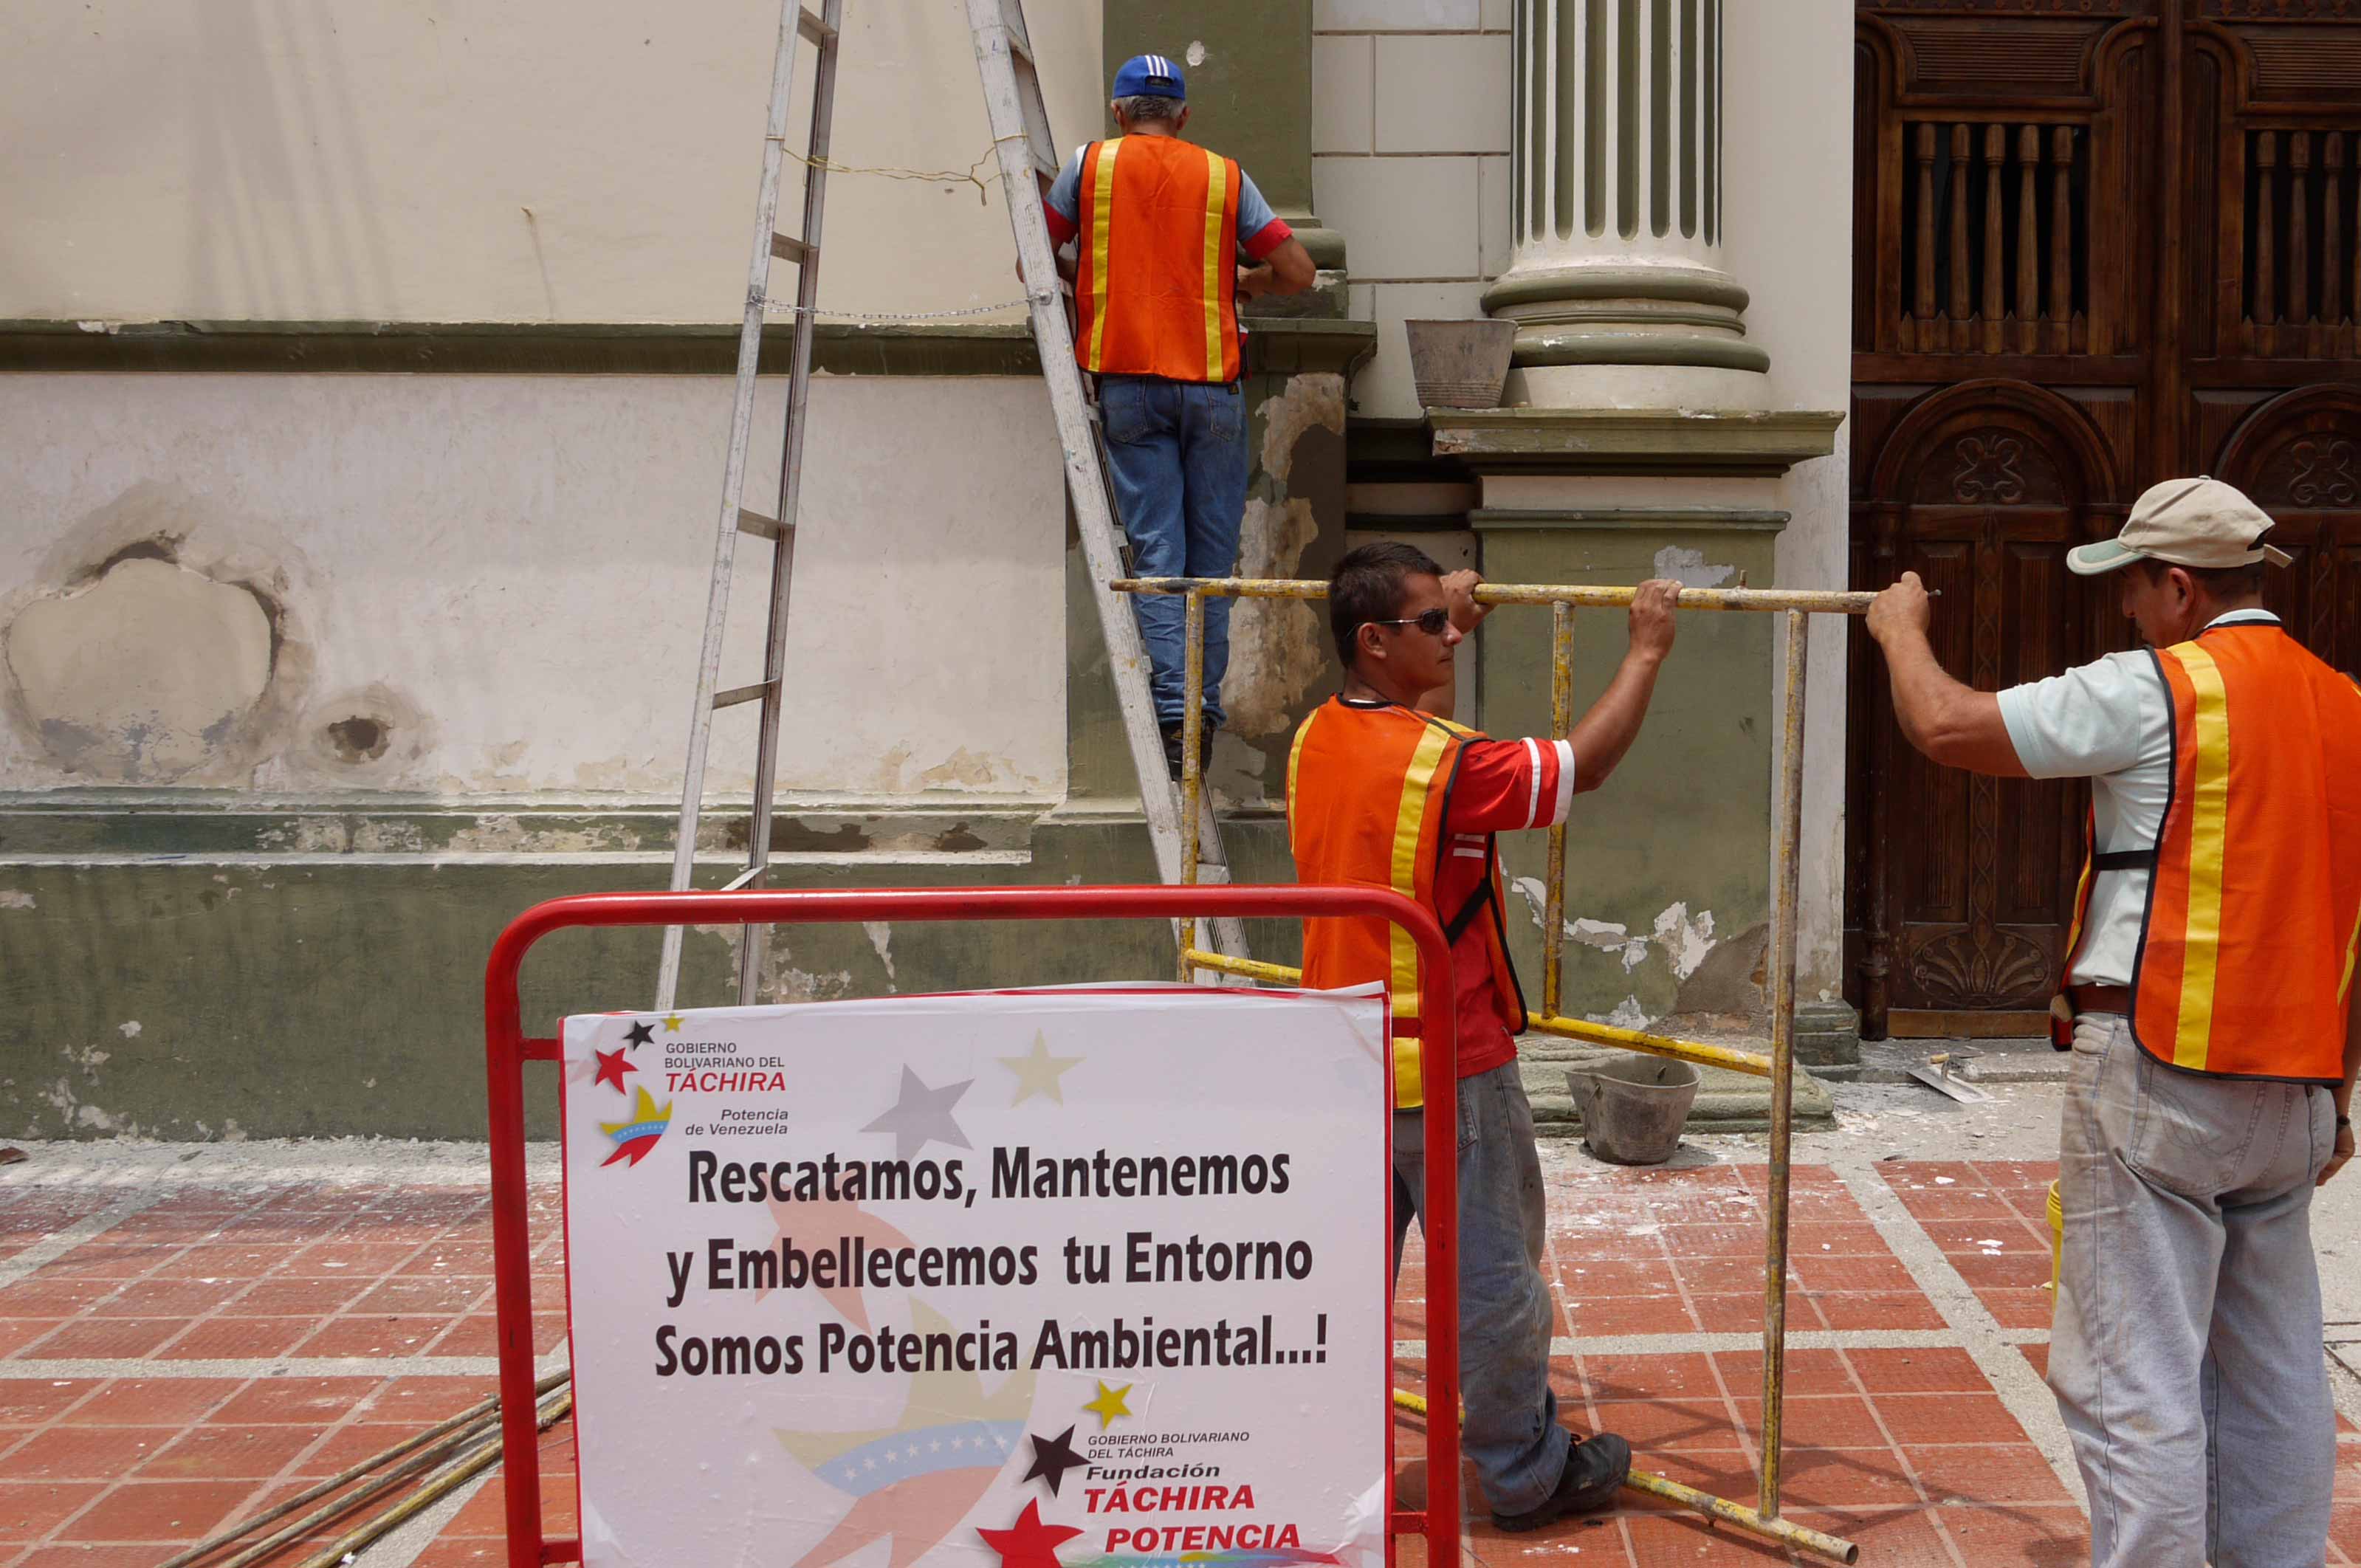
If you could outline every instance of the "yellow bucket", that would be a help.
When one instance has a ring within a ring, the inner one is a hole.
[[[2053,1181],[2048,1190],[2047,1211],[2053,1243],[2053,1273],[2050,1284],[2054,1308],[2062,1263],[2063,1211],[2060,1182]]]

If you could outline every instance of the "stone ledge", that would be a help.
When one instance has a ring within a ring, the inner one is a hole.
[[[1678,410],[1511,408],[1487,410],[1426,410],[1435,456],[1458,458],[1479,474],[1547,472],[1552,474],[1634,476],[1648,475],[1777,476],[1801,462],[1833,453],[1835,433],[1846,416],[1839,411],[1784,411],[1748,412]]]
[[[0,320],[0,372],[190,372],[731,375],[741,328],[736,323],[692,323],[453,322],[159,321],[93,323],[49,320]],[[865,323],[822,321],[814,331],[813,368],[826,375],[1037,377],[1041,366],[1028,323],[1019,321]],[[1376,350],[1374,323],[1322,318],[1249,318],[1246,372],[1346,371]],[[794,328],[783,321],[765,327],[761,373],[784,376],[789,368]]]

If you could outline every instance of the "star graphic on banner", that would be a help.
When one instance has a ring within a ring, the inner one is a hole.
[[[1000,1554],[1003,1568],[1061,1568],[1054,1550],[1060,1543],[1083,1534],[1082,1530],[1070,1526],[1043,1524],[1038,1516],[1038,1498],[1030,1499],[1012,1528],[1001,1531],[979,1528],[976,1533]]]
[[[962,1149],[972,1146],[954,1118],[951,1109],[972,1085],[972,1080],[937,1088],[927,1085],[905,1065],[896,1104],[862,1130],[865,1132],[890,1132],[895,1138],[895,1157],[906,1159],[916,1156],[928,1141],[939,1141]]]
[[[621,1160],[635,1167],[653,1146],[668,1126],[674,1103],[670,1101],[658,1108],[645,1086],[639,1086],[631,1114],[617,1124],[599,1123],[600,1129],[614,1140],[615,1150],[602,1164],[602,1168]]]
[[[797,1232],[809,1238],[827,1237],[831,1246],[835,1238],[864,1237],[873,1248],[880,1251],[914,1245],[909,1238],[885,1221],[847,1201],[820,1200],[813,1201],[773,1201],[768,1205],[776,1228],[770,1249]],[[836,1286],[819,1288],[818,1293],[843,1317],[865,1332],[871,1326],[859,1283],[840,1280]],[[769,1294],[767,1290],[757,1291],[757,1301]]]
[[[913,1374],[903,1414],[895,1430],[865,1432],[774,1432],[784,1447],[818,1480],[854,1501],[829,1534],[791,1567],[826,1568],[889,1536],[893,1543],[884,1568],[907,1568],[946,1539],[1002,1474],[1033,1402],[1035,1376],[1030,1371],[1013,1374],[988,1398],[976,1373],[954,1370]],[[921,1334],[950,1328],[941,1315],[914,1301],[911,1328]]]
[[[1032,1464],[1023,1478],[1027,1482],[1038,1478],[1044,1481],[1053,1497],[1060,1495],[1063,1475],[1070,1469],[1085,1465],[1087,1462],[1074,1453],[1072,1444],[1076,1428],[1071,1424],[1064,1432],[1052,1439],[1028,1433],[1034,1454]]]
[[[662,1022],[666,1033],[678,1032],[683,1026],[686,1018],[676,1013],[663,1016]]]
[[[653,1027],[644,1020],[632,1022],[626,1033],[626,1046],[632,1048],[653,1043]]]
[[[1063,1073],[1082,1061],[1082,1058],[1062,1058],[1049,1055],[1045,1033],[1037,1032],[1031,1051],[1026,1056],[996,1058],[1014,1073],[1017,1080],[1016,1096],[1011,1102],[1012,1106],[1021,1104],[1036,1093],[1043,1094],[1060,1104],[1063,1103],[1060,1078]]]
[[[1127,1385],[1112,1390],[1104,1381],[1096,1383],[1098,1393],[1095,1398],[1082,1408],[1097,1415],[1101,1418],[1102,1431],[1106,1430],[1116,1416],[1131,1416],[1125,1398],[1133,1386]]]
[[[598,1083],[610,1083],[620,1091],[624,1091],[623,1075],[639,1070],[629,1061],[624,1048],[612,1051],[595,1051],[598,1066],[594,1080]]]

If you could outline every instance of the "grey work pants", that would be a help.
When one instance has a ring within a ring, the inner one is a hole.
[[[2324,1562],[2335,1453],[2334,1416],[2323,1358],[2322,1296],[2308,1222],[2314,1179],[2333,1148],[2334,1103],[2324,1089],[2179,1072],[2146,1055],[2118,1014],[2087,1014],[2078,1022],[2061,1131],[2062,1261],[2048,1372],[2089,1497],[2094,1568],[2316,1568]]]
[[[1514,1061],[1457,1082],[1457,1148],[1460,1353],[1463,1453],[1474,1465],[1489,1508],[1501,1515],[1529,1511],[1551,1496],[1563,1474],[1572,1439],[1556,1420],[1556,1401],[1547,1381],[1552,1300],[1540,1267],[1544,1245],[1545,1201],[1530,1109]],[[1403,1111],[1394,1116],[1394,1240],[1397,1268],[1410,1221],[1422,1207],[1424,1132],[1422,1111]]]

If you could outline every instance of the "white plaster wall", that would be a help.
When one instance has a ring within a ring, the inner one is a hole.
[[[120,783],[283,790],[675,794],[678,787],[708,580],[731,383],[724,378],[229,375],[0,375],[0,790]],[[824,794],[906,794],[932,789],[1052,795],[1064,785],[1064,514],[1053,427],[1040,382],[1016,378],[818,378],[796,575],[781,787]],[[202,595],[154,593],[177,572],[256,585],[281,612],[281,647],[263,711],[203,737],[198,760],[135,736],[126,776],[68,772],[27,718],[18,617],[36,600],[52,607],[28,625],[50,673],[77,668],[134,730],[217,700],[251,656],[250,627]],[[763,576],[752,539],[742,541],[725,686],[760,676]],[[746,787],[756,707],[718,715],[715,788]],[[782,383],[766,383],[747,497],[771,509]],[[327,727],[358,715],[390,721],[382,756],[342,755]],[[75,576],[138,542],[161,538],[177,564],[129,561],[91,586]],[[212,682],[188,679],[192,660],[235,666]],[[76,593],[103,614],[78,618],[57,599]]]
[[[737,319],[742,302],[778,7],[774,0],[701,0],[672,6],[613,0],[45,0],[0,9],[0,318],[703,322]],[[821,303],[848,311],[939,310],[1014,298],[1010,234],[996,186],[841,175],[829,181]],[[852,0],[842,49],[832,159],[841,164],[964,171],[990,145],[962,0]],[[1099,127],[1101,6],[1093,0],[1033,0],[1027,8],[1053,126],[1070,141]],[[803,148],[808,90],[798,90],[790,147]]]
[[[1773,408],[1850,409],[1853,8],[1849,0],[1732,0],[1726,5],[1726,187],[1730,266],[1753,296],[1745,316],[1749,335],[1770,353]],[[1839,994],[1841,982],[1846,700],[1846,627],[1837,617],[1814,620],[1806,718],[1798,996],[1805,1000]],[[1834,455],[1795,467],[1778,483],[1779,505],[1793,515],[1777,548],[1781,587],[1848,587],[1848,431],[1840,427]]]

